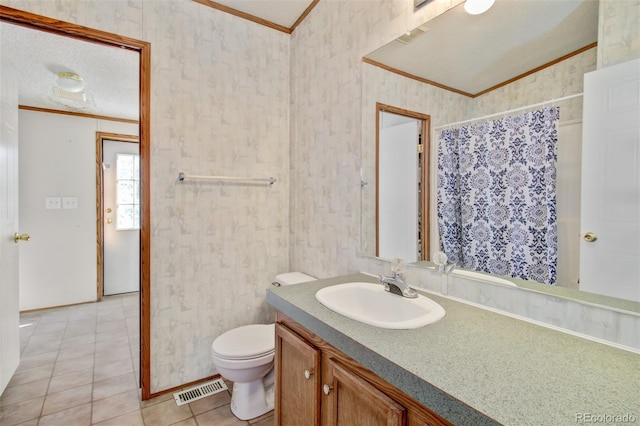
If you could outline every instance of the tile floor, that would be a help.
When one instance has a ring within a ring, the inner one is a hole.
[[[248,422],[237,420],[230,411],[230,392],[222,392],[180,407],[176,405],[171,393],[146,401],[141,401],[138,385],[139,371],[139,322],[138,293],[124,295],[111,296],[100,302],[26,313],[21,315],[21,362],[11,381],[0,398],[0,425],[48,426],[53,425],[73,426],[92,425],[134,426],[141,425],[163,426],[168,425],[244,425],[273,426],[273,413]]]

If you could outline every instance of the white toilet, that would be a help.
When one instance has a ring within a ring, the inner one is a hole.
[[[255,324],[240,327],[227,331],[215,339],[212,344],[213,363],[217,370],[223,378],[234,382],[231,403],[231,409],[234,415],[242,420],[249,420],[271,411],[274,407],[274,379],[273,364],[275,352],[275,324]],[[290,272],[276,276],[274,285],[279,286],[291,285],[316,280],[311,276],[298,272]]]

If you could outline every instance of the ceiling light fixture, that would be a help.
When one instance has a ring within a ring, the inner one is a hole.
[[[58,78],[56,82],[57,86],[69,92],[77,93],[81,91],[84,87],[84,82],[82,77],[72,72],[58,72]]]
[[[464,7],[465,11],[470,14],[475,15],[481,14],[485,12],[491,8],[495,1],[496,0],[466,0]]]

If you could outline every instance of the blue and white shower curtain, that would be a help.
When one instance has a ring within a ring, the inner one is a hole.
[[[556,199],[556,158],[558,107],[550,107],[455,129],[445,129],[439,134],[438,149],[438,168],[437,209],[441,248],[451,261],[464,268],[551,284],[556,283],[557,245]]]

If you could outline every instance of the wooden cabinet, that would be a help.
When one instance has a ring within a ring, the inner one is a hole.
[[[320,425],[320,419],[320,351],[309,344],[300,337],[281,324],[276,324],[276,343],[275,368],[277,373],[275,385],[275,424],[296,426],[301,424],[301,418],[306,425]]]
[[[331,407],[329,411],[332,416],[324,423],[330,425],[376,425],[401,426],[405,424],[406,414],[405,408],[366,381],[340,365],[334,360],[330,358],[329,363],[333,380],[331,386],[327,384],[323,385],[323,391],[327,396]]]
[[[449,425],[451,424],[330,345],[278,311],[276,329],[276,347],[275,366],[276,370],[275,421],[276,426],[298,426],[303,425],[342,426],[375,425],[394,426],[432,426]]]

